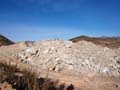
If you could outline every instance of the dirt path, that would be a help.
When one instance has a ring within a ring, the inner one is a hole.
[[[120,82],[116,81],[114,81],[116,80],[110,77],[103,76],[95,73],[90,73],[88,74],[82,73],[76,76],[72,75],[69,75],[69,73],[65,74],[59,73],[55,73],[51,72],[53,73],[49,73],[49,78],[52,78],[56,80],[59,80],[60,83],[64,83],[67,85],[65,86],[70,86],[72,84],[74,88],[73,90],[120,90],[120,88],[116,86],[119,86],[120,84]]]

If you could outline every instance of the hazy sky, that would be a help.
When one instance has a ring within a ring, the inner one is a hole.
[[[4,35],[11,39],[16,41],[29,40],[37,40],[53,38],[57,38],[68,39],[73,37],[82,35],[95,36],[120,36],[120,0],[0,0],[0,34]]]

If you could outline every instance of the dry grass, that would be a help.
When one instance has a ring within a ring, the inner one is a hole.
[[[21,70],[17,68],[17,65],[12,65],[5,63],[0,63],[0,83],[9,82],[7,83],[11,84],[14,89],[19,90],[64,90],[65,86],[64,84],[58,85],[59,81],[51,81],[53,80],[46,78],[48,77],[44,78],[38,78],[38,76],[35,72],[31,72],[27,70]]]

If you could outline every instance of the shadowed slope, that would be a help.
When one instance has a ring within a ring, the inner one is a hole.
[[[9,45],[14,44],[14,42],[13,42],[7,38],[2,35],[0,35],[0,46]]]

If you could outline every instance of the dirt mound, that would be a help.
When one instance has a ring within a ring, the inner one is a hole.
[[[34,45],[25,49],[22,50],[18,55],[19,59],[23,62],[32,65],[37,68],[45,69],[58,72],[61,71],[67,71],[69,70],[73,72],[90,71],[90,70],[93,71],[101,73],[103,73],[116,76],[120,76],[120,49],[112,49],[105,47],[98,46],[90,42],[82,41],[81,41],[77,43],[72,43],[71,41],[57,40],[46,40],[48,41],[43,41],[34,43]]]
[[[87,41],[91,42],[97,45],[99,45],[104,47],[113,48],[111,49],[116,48],[120,48],[120,37],[91,37],[83,36],[79,36],[81,37],[76,37],[69,40],[75,42],[76,42],[84,40]]]
[[[14,44],[14,42],[13,42],[7,38],[2,35],[0,35],[0,46],[2,46]]]
[[[48,74],[48,78],[55,80],[59,80],[60,83],[65,83],[66,87],[72,84],[74,88],[74,90],[120,90],[120,76],[119,78],[120,72],[120,49],[113,49],[96,45],[90,42],[85,41],[81,41],[76,43],[71,42],[73,41],[55,40],[44,40],[46,41],[34,42],[29,41],[25,42],[19,42],[19,43],[7,46],[0,47],[0,60],[8,61],[12,62],[9,64],[14,65],[18,65],[18,67],[28,69],[28,67],[32,68],[34,70],[38,72],[36,73],[40,73],[39,77],[43,77],[44,79]],[[19,57],[20,61],[19,62],[17,57],[16,59],[13,57],[16,56],[16,53]],[[4,87],[3,83],[0,83],[0,87]],[[118,76],[119,77],[108,76],[110,75]],[[13,60],[9,58],[13,58],[14,60]],[[8,85],[9,87],[9,82]],[[2,89],[5,90],[4,88]]]

